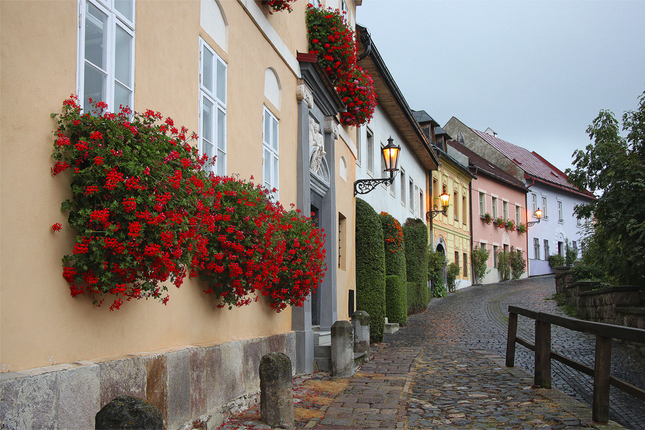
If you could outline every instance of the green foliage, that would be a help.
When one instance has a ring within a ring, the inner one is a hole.
[[[575,168],[566,171],[570,181],[582,189],[586,189],[601,196],[585,205],[578,205],[575,209],[575,213],[578,218],[589,219],[593,216],[594,222],[584,240],[585,244],[583,260],[591,266],[598,267],[606,274],[604,278],[614,283],[641,285],[645,285],[645,199],[641,198],[645,190],[645,91],[639,98],[639,105],[637,111],[629,111],[624,114],[622,120],[622,130],[626,133],[626,137],[619,135],[621,126],[611,111],[602,110],[587,130],[592,142],[583,150],[576,150],[573,155]]]
[[[405,241],[405,253],[407,269],[407,280],[413,284],[412,291],[407,292],[413,296],[408,298],[408,312],[411,313],[421,311],[426,309],[429,301],[428,276],[428,235],[426,223],[419,219],[408,219],[404,225],[403,230]]]
[[[459,267],[455,262],[451,262],[453,263],[448,264],[447,271],[447,286],[449,292],[454,292],[456,288],[456,280],[460,272]]]
[[[569,241],[567,238],[565,241],[566,248],[565,246],[566,253],[565,256],[565,262],[566,266],[570,267],[573,266],[575,261],[577,260],[578,252],[577,250],[570,246]]]
[[[557,268],[555,267],[560,267],[565,266],[565,259],[562,255],[557,254],[549,256],[549,266],[553,269]]]
[[[407,284],[396,275],[386,275],[386,315],[390,323],[397,323],[404,326],[407,322]]]
[[[497,261],[497,265],[500,281],[506,281],[510,279],[511,273],[511,257],[509,252],[503,250],[500,252],[498,252]]]
[[[482,284],[483,279],[490,270],[487,267],[487,262],[490,255],[490,251],[484,248],[476,247],[471,251],[471,256],[475,278],[477,284]]]
[[[404,325],[407,323],[407,299],[406,246],[402,228],[400,224],[394,217],[389,214],[382,212],[379,216],[382,226],[384,239],[385,263],[386,275],[392,275],[396,276],[400,285],[396,287],[402,296],[402,301],[397,297],[394,301],[396,308],[390,310],[390,299],[388,290],[386,288],[386,314],[390,321]],[[398,306],[404,306],[399,310]]]
[[[433,291],[434,297],[441,298],[446,296],[447,294],[447,290],[445,285],[442,280],[437,283],[438,284],[434,284]]]
[[[600,281],[604,278],[604,274],[601,268],[597,266],[591,266],[583,262],[584,263],[574,266],[571,270],[572,277],[574,281]]]
[[[361,199],[356,198],[356,271],[357,309],[366,311],[370,316],[370,333],[372,342],[382,342],[384,328],[385,306],[385,264],[384,239],[382,225],[378,215],[370,205]]]
[[[517,249],[509,253],[512,278],[514,280],[518,280],[524,272],[526,268],[526,261],[523,254],[521,250]]]
[[[447,261],[445,256],[443,253],[436,251],[428,251],[428,277],[432,284],[434,286],[440,283],[443,283],[443,273],[444,269],[447,265]]]

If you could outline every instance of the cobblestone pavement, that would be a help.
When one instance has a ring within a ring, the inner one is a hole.
[[[553,300],[548,300],[555,293],[554,278],[550,276],[492,285],[471,287],[450,295],[445,298],[432,300],[427,311],[409,318],[407,327],[385,338],[391,346],[426,346],[423,360],[433,360],[439,350],[446,348],[461,351],[461,355],[455,353],[455,359],[472,356],[468,351],[479,350],[490,351],[504,357],[506,345],[508,305],[514,305],[543,312],[564,315]],[[552,330],[552,349],[593,367],[594,360],[595,337],[554,326]],[[614,341],[612,353],[612,374],[641,388],[645,388],[645,358],[622,344]],[[645,403],[612,387],[610,406],[610,418],[631,429],[645,429]],[[552,360],[553,386],[590,406],[592,397],[592,378]],[[518,345],[516,356],[516,366],[533,373],[534,356],[532,352]],[[518,324],[518,334],[528,340],[534,340],[534,324],[529,318],[520,317]]]
[[[591,422],[591,409],[570,396],[583,400],[591,397],[591,384],[584,375],[553,362],[553,385],[559,389],[547,390],[532,388],[533,353],[518,345],[515,368],[506,368],[502,357],[505,353],[508,304],[540,311],[561,314],[551,297],[555,290],[553,276],[467,288],[442,299],[432,300],[426,312],[409,317],[407,326],[395,334],[386,337],[371,361],[363,365],[354,377],[344,380],[330,378],[329,374],[323,373],[294,378],[296,428],[335,429],[570,429],[585,428],[610,429],[620,428],[616,423],[605,426]],[[552,331],[553,349],[588,364],[593,364],[594,339],[589,336],[554,327]],[[619,344],[614,344],[612,372],[637,386],[645,387],[645,359]],[[611,418],[632,429],[645,429],[645,406],[642,401],[611,391]],[[269,429],[259,421],[258,406],[227,420],[219,429]],[[533,322],[520,317],[517,334],[527,339],[534,339]]]

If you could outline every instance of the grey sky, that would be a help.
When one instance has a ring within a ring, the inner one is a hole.
[[[357,22],[368,28],[379,51],[411,108],[425,110],[443,126],[453,115],[472,128],[484,131],[488,126],[498,133],[498,137],[538,153],[563,170],[571,165],[573,150],[583,148],[590,142],[585,130],[602,109],[610,109],[620,120],[624,111],[636,109],[639,95],[645,91],[645,1],[549,1],[365,0],[357,10]]]

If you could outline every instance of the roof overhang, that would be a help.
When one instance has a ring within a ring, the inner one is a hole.
[[[378,104],[390,119],[398,132],[405,140],[425,168],[429,170],[437,170],[439,160],[413,116],[412,112],[386,66],[371,38],[368,29],[356,24],[356,30],[359,42],[359,65],[371,75],[374,81],[374,85],[378,98]]]

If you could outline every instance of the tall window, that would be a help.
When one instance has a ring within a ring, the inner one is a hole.
[[[561,223],[563,223],[564,219],[563,218],[563,202],[559,200],[558,199],[557,205],[558,203],[558,221]]]
[[[453,198],[454,204],[453,210],[454,220],[457,221],[459,220],[459,197],[457,189],[457,185],[455,183],[455,189]]]
[[[409,178],[409,206],[410,212],[414,212],[414,195],[415,197],[414,190],[414,182],[412,178]]]
[[[503,202],[503,217],[505,220],[508,219],[508,202],[504,201]]]
[[[550,255],[549,243],[548,240],[545,239],[544,242],[544,248],[545,256],[545,260],[548,260]]]
[[[275,116],[264,106],[263,127],[263,182],[265,187],[272,192],[275,199],[279,199],[279,123]]]
[[[492,216],[493,218],[497,218],[497,199],[496,197],[492,197]]]
[[[459,265],[459,252],[457,251],[454,252],[455,258],[455,263],[458,267]]]
[[[110,111],[118,111],[120,106],[133,106],[134,76],[134,66],[135,4],[134,0],[84,0],[81,12],[83,24],[79,30],[80,50],[79,48],[78,90],[85,112],[91,112],[89,100],[106,102]]]
[[[548,220],[547,203],[547,198],[546,196],[542,196],[542,218],[546,220],[547,218]]]
[[[419,216],[421,216],[423,218],[425,212],[424,205],[425,200],[424,199],[424,194],[422,190],[420,188],[419,193]]]
[[[463,212],[462,217],[462,221],[465,226],[467,223],[468,216],[468,212],[467,199],[465,195],[463,196],[462,197],[462,210]]]
[[[520,226],[519,225],[521,222],[521,207],[516,205],[515,207],[516,209],[516,225]]]
[[[463,277],[466,278],[468,277],[468,268],[467,257],[467,253],[463,253]]]
[[[479,210],[480,216],[482,216],[486,213],[485,198],[485,193],[481,192],[479,192]]]
[[[498,267],[498,247],[497,245],[493,245],[493,267],[496,268]]]
[[[226,65],[221,59],[204,41],[200,39],[200,113],[201,117],[200,126],[200,150],[210,158],[216,157],[215,163],[211,166],[211,170],[217,175],[226,175]]]
[[[371,130],[368,128],[366,129],[367,143],[366,141],[367,149],[367,155],[366,153],[367,161],[367,172],[372,175],[374,174],[374,136]]]
[[[401,194],[400,192],[401,198],[401,203],[404,207],[406,204],[406,183],[407,185],[405,171],[401,168],[400,172],[401,184]]]
[[[415,215],[418,216],[420,211],[419,209],[421,202],[421,200],[419,199],[415,199]],[[419,193],[419,189],[418,186],[415,185],[415,195],[416,197],[420,197]]]
[[[534,238],[534,258],[537,260],[541,259],[540,258],[540,242],[538,238]]]
[[[532,210],[534,214],[537,209],[537,196],[536,194],[532,194]]]
[[[356,159],[356,164],[360,166],[361,164],[361,158],[362,152],[361,148],[362,142],[362,130],[360,126],[359,128],[358,126],[356,135],[357,137],[356,148],[357,152]]]

